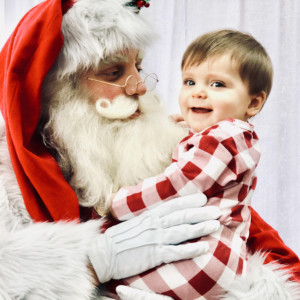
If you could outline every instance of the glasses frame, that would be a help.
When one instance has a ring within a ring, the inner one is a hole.
[[[154,90],[156,86],[159,81],[157,77],[157,74],[155,73],[145,74],[147,73],[142,72],[145,76],[144,80],[140,80],[138,81],[136,76],[134,75],[129,75],[126,79],[124,84],[118,84],[100,80],[94,78],[88,77],[87,78],[88,80],[97,82],[105,84],[122,88],[124,88],[127,94],[131,95],[135,93],[138,87],[138,84],[142,83],[146,83],[145,82],[148,77],[150,77],[156,81],[154,88],[150,90],[150,91]],[[135,89],[132,93],[127,91],[126,89],[128,82],[130,79],[131,78],[135,78],[136,80],[136,84]],[[154,77],[150,75],[154,75],[156,77]],[[146,89],[148,92],[147,86]]]

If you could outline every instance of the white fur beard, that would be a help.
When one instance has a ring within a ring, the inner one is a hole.
[[[153,94],[148,94],[132,101],[139,101],[139,109],[141,113],[140,118],[121,120],[110,120],[100,116],[97,112],[94,105],[88,104],[87,100],[79,97],[61,101],[54,101],[50,107],[50,120],[46,126],[47,135],[51,134],[50,145],[55,148],[59,155],[58,161],[66,178],[77,194],[80,204],[89,207],[96,206],[98,211],[104,215],[108,212],[111,193],[115,192],[122,186],[133,185],[146,178],[161,173],[171,161],[171,155],[174,148],[187,132],[182,128],[169,120],[159,99]]]

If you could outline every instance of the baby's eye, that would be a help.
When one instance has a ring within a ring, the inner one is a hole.
[[[189,79],[185,80],[184,81],[184,85],[190,86],[195,85],[195,82],[193,80]]]
[[[223,82],[219,81],[215,81],[211,83],[211,86],[219,88],[217,87],[225,87],[225,84]]]

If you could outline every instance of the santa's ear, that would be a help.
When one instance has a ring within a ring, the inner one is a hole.
[[[252,117],[254,116],[260,111],[264,104],[266,100],[266,93],[263,91],[262,91],[258,93],[252,96],[251,95],[251,100],[247,110],[247,113],[248,117]]]

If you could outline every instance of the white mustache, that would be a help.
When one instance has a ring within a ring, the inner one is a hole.
[[[138,108],[139,104],[139,101],[122,95],[121,95],[117,97],[111,102],[105,98],[101,98],[96,101],[96,108],[99,114],[104,117],[110,119],[125,119],[129,117],[135,113]]]

